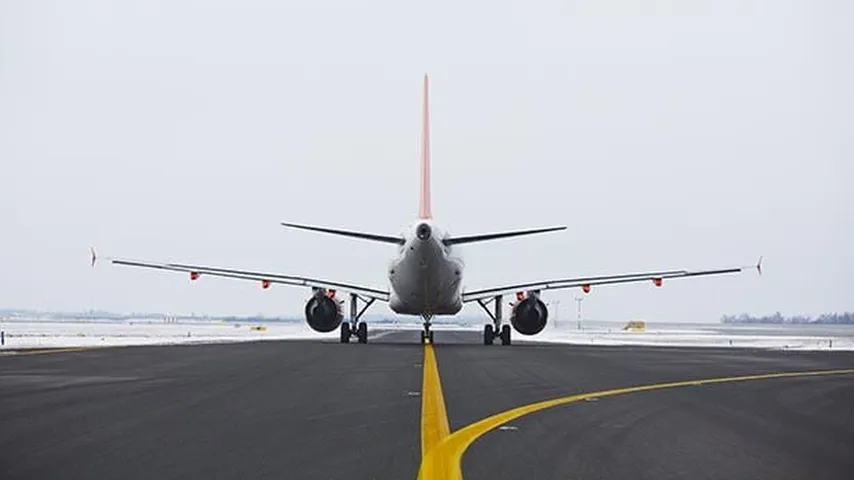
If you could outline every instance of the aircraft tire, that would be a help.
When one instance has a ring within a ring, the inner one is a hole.
[[[347,322],[342,322],[340,329],[340,343],[349,343],[350,335],[351,335],[350,328],[350,324]]]
[[[368,335],[367,326],[366,322],[360,322],[358,325],[357,335],[359,343],[366,344]]]
[[[429,343],[432,344],[434,343],[434,333],[431,329],[431,331],[429,331],[427,335],[429,339]]]
[[[501,331],[500,336],[502,345],[511,345],[511,329],[509,325],[503,325]]]
[[[484,328],[484,335],[483,337],[484,345],[492,345],[494,340],[495,334],[492,324],[487,324]]]

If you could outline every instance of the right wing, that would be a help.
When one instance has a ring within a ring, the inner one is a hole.
[[[463,302],[469,302],[488,299],[500,295],[508,294],[525,291],[562,289],[580,287],[587,293],[591,286],[651,281],[658,287],[666,279],[670,279],[735,273],[739,273],[749,268],[755,268],[761,275],[761,265],[762,257],[755,266],[704,270],[672,270],[653,272],[632,273],[615,275],[586,277],[564,279],[518,284],[465,292],[463,294]]]
[[[360,295],[364,297],[387,302],[389,298],[389,292],[382,290],[350,284],[296,276],[259,272],[220,268],[185,264],[148,262],[122,259],[111,259],[111,263],[118,265],[156,269],[189,273],[191,280],[195,280],[200,276],[205,275],[255,281],[260,282],[263,288],[267,288],[271,284],[280,284],[336,290],[341,290]],[[95,256],[93,251],[93,266]]]

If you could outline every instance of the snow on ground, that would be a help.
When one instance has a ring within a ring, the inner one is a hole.
[[[291,339],[337,339],[338,331],[324,334],[312,331],[305,322],[229,323],[200,322],[190,323],[136,322],[6,321],[1,325],[6,334],[6,343],[0,350],[137,345],[215,343]],[[557,328],[551,325],[538,335],[526,337],[514,332],[513,341],[534,341],[583,345],[630,345],[751,348],[801,350],[854,350],[854,326],[734,326],[715,324],[648,324],[645,332],[622,331],[622,324],[597,322],[578,330],[568,325]],[[369,339],[384,337],[386,333],[373,333],[379,330],[420,329],[419,324],[374,324],[369,331]],[[434,330],[471,330],[482,331],[482,325],[436,324]],[[441,336],[437,336],[437,342],[441,343]]]
[[[817,335],[804,328],[790,328],[786,325],[775,328],[767,328],[765,332],[745,332],[737,327],[699,326],[695,329],[687,329],[681,324],[677,329],[660,324],[656,327],[647,326],[646,332],[623,331],[620,325],[615,325],[611,328],[574,329],[566,328],[547,328],[540,334],[522,339],[544,342],[586,345],[633,345],[656,346],[709,347],[755,348],[790,350],[854,350],[854,329],[844,327],[829,335]],[[516,335],[517,340],[522,336]]]
[[[102,346],[210,343],[289,339],[323,338],[324,334],[320,334],[311,330],[304,322],[251,324],[223,323],[145,323],[129,322],[125,323],[113,322],[4,322],[2,327],[6,334],[5,343],[0,350],[43,348],[90,347]]]

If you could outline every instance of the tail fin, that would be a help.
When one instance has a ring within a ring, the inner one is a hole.
[[[429,128],[429,115],[428,78],[425,73],[423,88],[423,108],[421,149],[420,194],[420,200],[419,217],[422,219],[432,219],[431,205],[430,184],[430,151]]]

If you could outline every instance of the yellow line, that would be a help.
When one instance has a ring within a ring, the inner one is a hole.
[[[94,348],[102,348],[100,347],[71,347],[69,348],[61,348],[20,350],[7,352],[0,352],[0,357],[7,356],[37,355],[42,354],[46,354],[71,352],[92,350]]]
[[[422,461],[428,454],[448,436],[450,431],[435,354],[431,344],[427,344],[424,351],[422,397],[421,432]]]
[[[850,374],[854,373],[854,368],[844,370],[834,370],[780,373],[705,379],[646,385],[573,395],[532,404],[512,409],[489,417],[469,425],[445,437],[443,441],[429,450],[422,458],[422,462],[419,472],[419,479],[425,479],[462,480],[461,459],[466,449],[477,439],[489,431],[503,424],[534,412],[560,405],[567,404],[593,398],[612,396],[662,389],[744,381],[791,377],[797,377]],[[426,381],[426,362],[425,364],[425,385]]]

